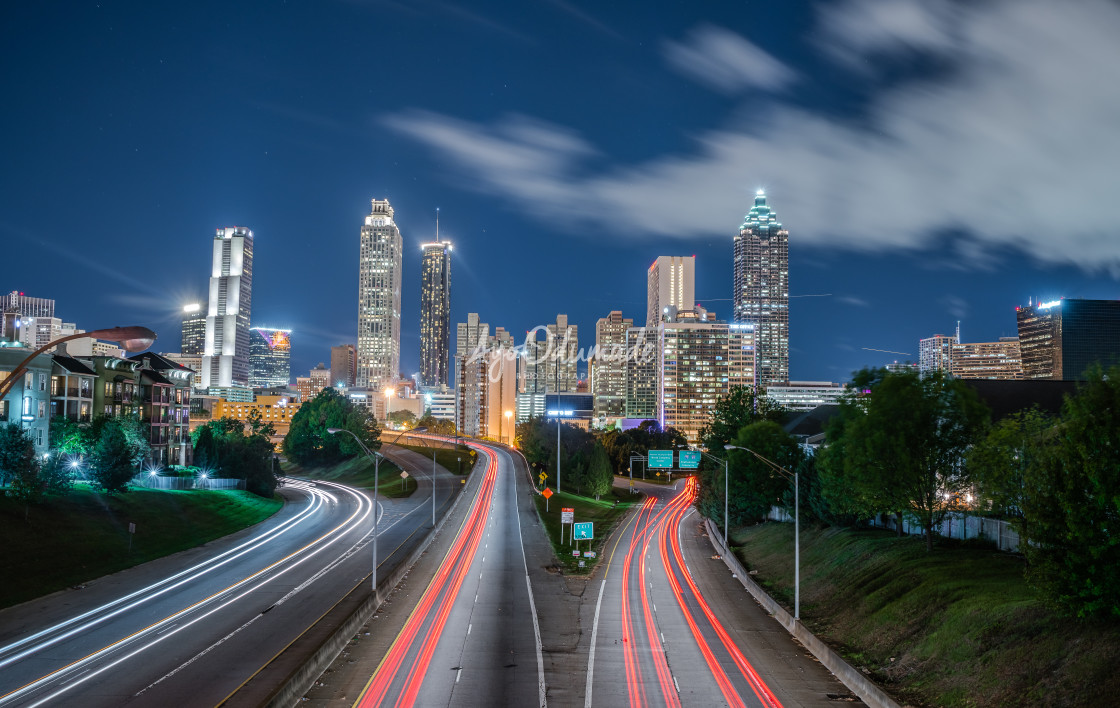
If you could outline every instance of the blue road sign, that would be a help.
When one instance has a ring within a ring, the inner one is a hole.
[[[671,469],[673,466],[674,454],[672,450],[648,450],[648,466],[652,469]]]
[[[573,524],[573,540],[590,540],[594,538],[593,527],[593,522],[580,522]]]
[[[679,467],[682,469],[698,469],[701,458],[701,453],[698,451],[681,450],[679,454]]]

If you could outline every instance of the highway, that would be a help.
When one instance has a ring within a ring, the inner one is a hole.
[[[85,589],[66,591],[0,611],[0,707],[53,705],[120,706],[217,705],[357,585],[369,582],[373,503],[367,492],[336,483],[287,480],[280,491],[288,503],[270,519],[238,534],[91,582]],[[381,574],[398,562],[430,525],[432,482],[417,474],[420,489],[406,500],[382,501],[379,509]],[[436,479],[437,505],[441,514],[458,485],[458,479]]]
[[[584,706],[708,705],[751,706],[835,705],[835,698],[849,693],[830,673],[818,664],[731,579],[722,563],[711,567],[711,547],[699,532],[693,502],[696,492],[694,479],[679,481],[672,490],[647,486],[648,497],[616,537],[598,581],[590,594],[595,605],[584,698]]]
[[[527,496],[528,482],[515,473],[511,454],[499,446],[468,442],[481,456],[473,475],[483,475],[474,496],[440,563],[371,676],[366,677],[355,706],[379,706],[383,705],[518,706],[545,705],[545,684],[539,625],[521,537],[521,514],[531,507]]]

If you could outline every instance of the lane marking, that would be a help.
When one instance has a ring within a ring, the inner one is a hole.
[[[538,704],[540,708],[544,708],[547,704],[546,695],[546,686],[544,674],[543,649],[539,625],[524,546],[520,520],[520,511],[517,504],[518,497],[516,488],[518,476],[512,456],[503,449],[502,453],[508,458],[512,477],[511,492],[512,505],[517,524],[520,547],[522,551],[523,563],[535,638],[538,675]],[[498,448],[491,448],[493,452]]]

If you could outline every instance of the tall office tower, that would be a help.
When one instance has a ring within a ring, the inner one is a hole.
[[[449,363],[450,351],[450,273],[452,244],[439,239],[437,214],[436,242],[422,244],[420,334],[420,385],[426,387],[435,387],[448,384],[450,379]]]
[[[549,393],[576,392],[578,379],[577,362],[579,349],[578,340],[578,326],[568,323],[568,316],[560,313],[557,317],[556,323],[547,325],[547,336],[544,355],[545,371],[545,386]]]
[[[388,200],[372,199],[371,213],[365,217],[360,236],[359,295],[357,347],[358,361],[357,386],[381,390],[399,376],[402,261],[403,238],[394,220],[394,211]]]
[[[267,328],[260,327],[250,330],[250,372],[249,387],[256,388],[287,387],[290,381],[291,330]]]
[[[621,311],[611,311],[607,317],[601,318],[596,322],[596,340],[595,355],[589,360],[589,374],[591,381],[591,392],[594,397],[594,411],[597,419],[616,418],[623,417],[625,412],[626,385],[627,333],[633,326],[633,319],[623,318]]]
[[[947,374],[951,373],[953,348],[958,342],[958,338],[954,335],[935,334],[931,337],[919,340],[919,374],[924,375],[937,371]]]
[[[478,350],[485,350],[490,334],[489,325],[480,321],[478,313],[468,313],[467,322],[457,323],[456,356],[468,355]]]
[[[953,378],[970,379],[1018,380],[1023,378],[1023,374],[1019,341],[1017,337],[1001,337],[997,342],[958,343],[953,345],[949,372]]]
[[[680,257],[668,256],[661,256],[654,261],[647,273],[647,327],[656,327],[665,312],[665,307],[674,307],[681,311],[694,309],[695,301],[695,256]]]
[[[624,414],[626,418],[641,419],[656,419],[658,399],[657,374],[660,357],[658,351],[657,328],[639,327],[628,329],[626,333],[627,358],[625,362],[625,389]]]
[[[355,386],[357,360],[356,347],[352,344],[345,344],[331,347],[331,385],[338,388],[348,388]]]
[[[1017,308],[1017,321],[1023,371],[1025,379],[1083,380],[1088,367],[1096,363],[1106,367],[1120,363],[1120,301],[1106,300],[1062,299]]]
[[[699,443],[699,431],[709,422],[716,403],[735,386],[753,386],[755,382],[755,324],[729,324],[717,320],[697,306],[693,311],[680,312],[671,320],[663,321],[658,327],[658,419],[662,427],[672,427],[682,432],[690,444]]]
[[[212,387],[247,386],[249,379],[249,338],[254,237],[251,230],[244,227],[225,227],[217,229],[213,244],[212,272],[209,284],[209,293],[202,367],[202,385],[206,388]]]
[[[789,382],[789,266],[788,233],[768,206],[763,191],[759,190],[751,208],[734,240],[734,322],[755,324],[755,334],[757,345],[757,385],[762,388],[772,384]]]
[[[183,316],[181,328],[181,354],[185,356],[202,356],[205,349],[207,312],[200,303],[191,303],[183,306]]]

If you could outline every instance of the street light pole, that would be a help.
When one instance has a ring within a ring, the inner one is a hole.
[[[725,445],[726,450],[738,449],[749,453],[762,462],[788,479],[792,479],[795,490],[795,607],[794,620],[799,622],[800,590],[800,564],[799,521],[799,472],[791,472],[756,452],[747,448],[733,445]]]
[[[375,480],[373,500],[373,514],[374,518],[372,548],[372,567],[371,576],[372,590],[376,597],[377,589],[378,545],[378,498],[379,476],[379,464],[382,454],[370,451],[357,435],[348,430],[333,428],[328,428],[327,433],[334,434],[345,432],[351,435],[357,441],[359,445],[375,462]],[[434,483],[433,485],[433,496],[434,494]]]

